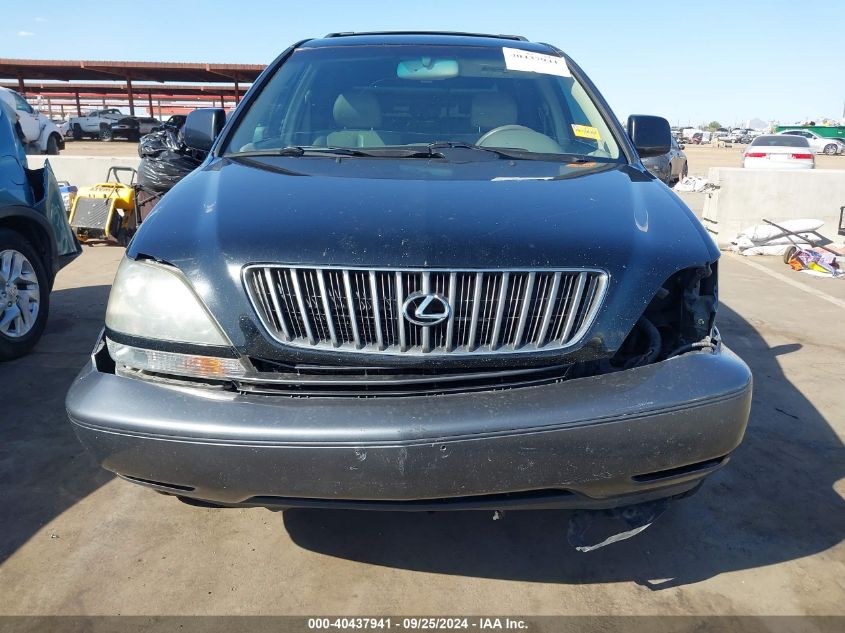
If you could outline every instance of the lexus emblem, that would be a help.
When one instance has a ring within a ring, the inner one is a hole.
[[[403,314],[406,320],[419,326],[428,327],[439,324],[447,320],[451,313],[451,308],[445,297],[435,293],[415,292],[408,296],[403,305]]]

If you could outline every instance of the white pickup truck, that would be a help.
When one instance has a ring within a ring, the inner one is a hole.
[[[20,94],[12,90],[0,86],[0,99],[13,109],[17,115],[19,124],[24,137],[26,152],[30,154],[44,154],[57,155],[64,146],[64,139],[57,126],[45,115],[32,108]]]
[[[77,117],[71,117],[69,120],[69,127],[74,139],[79,140],[86,136],[93,138],[98,138],[104,140],[111,140],[111,124],[127,116],[116,108],[108,108],[89,112],[85,116]]]

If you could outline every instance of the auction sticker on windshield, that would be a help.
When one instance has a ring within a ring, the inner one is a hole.
[[[570,77],[571,75],[564,58],[517,49],[506,47],[502,48],[505,61],[506,69],[511,70],[557,75],[563,77]]]
[[[598,141],[601,140],[599,132],[596,127],[576,124],[571,125],[573,132],[576,137],[586,138]]]

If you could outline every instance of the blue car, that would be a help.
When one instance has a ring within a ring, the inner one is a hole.
[[[14,112],[4,103],[0,103],[0,362],[19,357],[30,351],[42,334],[48,317],[49,295],[57,272],[81,253],[81,247],[70,229],[57,182],[47,162],[42,169],[28,170],[21,131]]]

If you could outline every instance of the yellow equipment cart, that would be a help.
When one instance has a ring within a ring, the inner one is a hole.
[[[130,167],[111,167],[107,174],[106,182],[79,188],[69,218],[70,224],[80,242],[103,241],[126,246],[140,223],[137,209],[135,188],[138,171]],[[121,181],[121,175],[129,173],[129,183]]]

